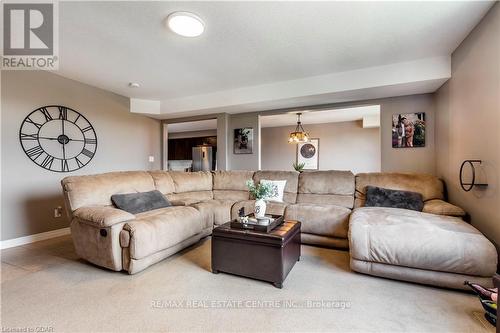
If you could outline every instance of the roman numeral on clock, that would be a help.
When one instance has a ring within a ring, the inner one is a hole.
[[[30,118],[28,117],[26,120],[27,123],[30,123],[37,127],[39,130],[42,126],[43,125],[34,121]]]
[[[84,133],[88,131],[92,130],[92,126],[88,126],[80,130]]]
[[[41,165],[42,167],[50,169],[54,160],[54,157],[49,155],[46,156]]]
[[[67,108],[60,106],[58,107],[59,111],[59,115],[58,119],[63,120],[67,120]]]
[[[66,172],[69,171],[68,161],[64,159],[62,159],[61,162],[61,170],[62,172]]]
[[[21,140],[38,140],[38,135],[37,133],[33,134],[27,134],[21,133]]]
[[[78,168],[80,168],[84,166],[84,162],[83,164],[76,156],[75,159],[75,160],[77,164]]]
[[[94,155],[94,153],[84,148],[81,153],[82,154],[90,158],[92,158]]]
[[[89,138],[85,138],[84,140],[85,144],[96,144],[97,142],[97,140],[95,139]]]
[[[51,115],[47,109],[45,108],[41,108],[40,111],[44,116],[46,120],[47,121],[49,121],[53,120],[52,116]]]
[[[38,158],[44,151],[42,147],[40,146],[35,146],[35,147],[28,149],[26,152],[29,157],[34,160]]]

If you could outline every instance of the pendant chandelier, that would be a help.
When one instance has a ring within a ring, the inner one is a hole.
[[[310,138],[309,134],[305,131],[301,123],[301,113],[297,113],[297,124],[294,132],[291,132],[289,136],[288,143],[300,143],[307,142],[311,139]]]

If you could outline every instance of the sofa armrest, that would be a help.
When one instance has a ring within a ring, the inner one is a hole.
[[[99,228],[104,227],[108,227],[118,223],[127,221],[135,219],[134,215],[123,210],[118,209],[110,206],[85,206],[77,209],[73,212],[73,216],[87,223]]]
[[[438,199],[429,200],[424,203],[423,212],[428,213],[439,215],[443,215],[452,216],[462,217],[466,215],[466,212],[461,208],[445,201]]]

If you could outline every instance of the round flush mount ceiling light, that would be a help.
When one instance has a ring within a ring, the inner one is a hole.
[[[139,88],[140,86],[140,84],[136,82],[131,82],[127,85],[131,88]]]
[[[203,33],[205,28],[204,23],[201,18],[194,14],[189,12],[174,12],[167,17],[166,21],[166,25],[170,30],[179,35],[186,37],[195,37],[199,36]]]

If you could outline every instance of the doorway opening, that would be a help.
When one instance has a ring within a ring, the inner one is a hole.
[[[348,107],[333,109],[309,110],[270,115],[262,114],[260,118],[261,124],[261,164],[263,170],[292,170],[300,165],[304,164],[304,170],[350,170],[355,173],[364,172],[380,172],[381,165],[380,105],[366,105],[368,106]],[[290,135],[296,130],[297,122],[297,112],[301,112],[301,124],[310,138],[308,142],[289,143]]]
[[[166,169],[174,171],[209,171],[217,169],[217,119],[204,120],[173,123],[167,125],[167,137],[165,141],[167,153]]]

